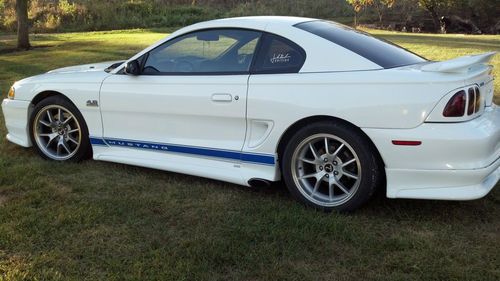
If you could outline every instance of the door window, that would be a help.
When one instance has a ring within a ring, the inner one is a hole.
[[[233,29],[217,29],[194,32],[177,38],[167,42],[151,51],[148,56],[144,65],[143,74],[182,74],[186,75],[193,74],[235,74],[248,73],[256,47],[258,41],[262,33],[256,31]]]

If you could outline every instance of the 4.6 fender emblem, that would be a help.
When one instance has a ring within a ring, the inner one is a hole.
[[[87,100],[86,105],[89,107],[98,107],[98,101],[96,100]]]

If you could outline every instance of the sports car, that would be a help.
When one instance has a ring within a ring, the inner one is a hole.
[[[15,82],[2,104],[9,141],[24,147],[33,147],[44,158],[57,161],[79,161],[86,158],[141,166],[210,178],[247,186],[260,186],[283,180],[293,197],[305,204],[326,211],[351,211],[365,203],[378,187],[390,198],[468,200],[483,197],[495,186],[500,176],[500,111],[494,102],[492,65],[487,65],[495,53],[478,54],[440,62],[430,61],[403,48],[360,31],[331,21],[293,17],[241,17],[202,22],[180,29],[125,61],[99,63],[62,68]]]

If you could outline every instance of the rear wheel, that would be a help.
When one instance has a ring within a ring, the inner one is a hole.
[[[282,170],[285,182],[292,195],[300,201],[315,208],[327,211],[335,210],[342,211],[350,211],[359,207],[371,197],[379,183],[381,176],[381,166],[377,160],[377,155],[367,137],[361,134],[358,129],[343,123],[319,122],[307,126],[299,130],[289,141],[285,149],[283,157]]]
[[[43,100],[35,106],[30,118],[30,136],[33,144],[40,155],[45,158],[58,161],[79,161],[87,157],[90,149],[90,145],[87,127],[79,111],[74,105],[64,98],[60,96],[52,96]]]

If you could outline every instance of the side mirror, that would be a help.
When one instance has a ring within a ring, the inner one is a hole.
[[[138,61],[136,61],[138,60],[128,61],[125,67],[125,73],[131,75],[139,75],[140,73],[140,65]]]

